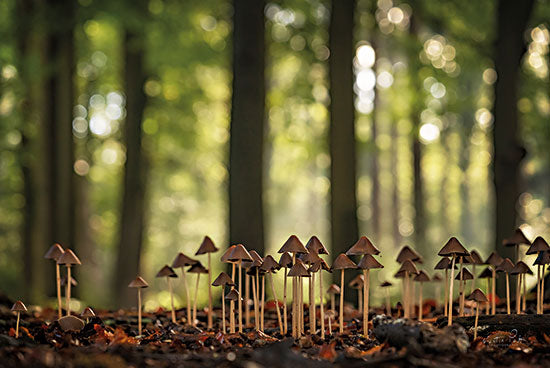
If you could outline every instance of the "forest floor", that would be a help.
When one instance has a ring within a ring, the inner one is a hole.
[[[266,309],[265,334],[248,327],[243,333],[225,334],[200,329],[207,323],[204,311],[198,313],[198,328],[170,323],[170,313],[162,310],[144,314],[144,330],[142,338],[137,338],[137,316],[135,311],[96,311],[96,315],[80,332],[64,332],[55,320],[56,311],[50,309],[36,310],[21,316],[20,337],[15,339],[16,318],[10,309],[8,301],[0,304],[0,367],[243,367],[247,368],[268,367],[321,367],[328,366],[355,367],[474,367],[513,366],[517,367],[550,366],[550,315],[536,316],[530,310],[524,315],[503,315],[479,317],[481,328],[475,341],[470,327],[474,317],[457,318],[454,326],[446,327],[446,317],[438,317],[429,301],[424,307],[426,318],[424,322],[396,319],[372,312],[368,340],[358,333],[362,325],[359,312],[346,305],[345,334],[337,334],[337,322],[332,323],[333,334],[322,340],[319,333],[296,339],[280,336],[273,302]],[[306,329],[308,319],[307,308],[304,313]],[[186,313],[180,310],[177,317]]]

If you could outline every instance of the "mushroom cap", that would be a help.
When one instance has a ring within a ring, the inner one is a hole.
[[[510,273],[514,267],[514,263],[508,258],[505,258],[501,263],[496,269],[497,272],[503,272]]]
[[[447,257],[443,257],[436,265],[434,268],[435,269],[451,269],[452,261]],[[457,268],[455,264],[455,269]]]
[[[484,293],[478,288],[477,288],[466,298],[469,300],[471,300],[482,303],[487,302],[488,302],[488,299]]]
[[[319,259],[320,259],[319,255],[315,252],[313,251],[311,251],[305,254],[301,254],[297,257],[301,260],[305,263],[305,264],[310,265],[314,263]]]
[[[85,322],[79,318],[77,317],[72,315],[68,315],[63,317],[58,320],[58,322],[60,326],[63,331],[80,331],[84,328],[85,324]]]
[[[396,260],[398,263],[402,263],[408,260],[415,262],[420,261],[419,263],[421,263],[421,258],[419,254],[415,252],[412,248],[407,245],[406,245],[401,248],[401,249],[398,254]]]
[[[321,270],[322,269],[329,272],[333,272],[332,271],[328,265],[323,259],[319,258],[316,262],[311,265],[308,270],[310,272],[317,272]]]
[[[16,301],[13,306],[12,305],[11,311],[18,312],[25,312],[28,310],[22,301]]]
[[[57,259],[57,263],[63,265],[81,265],[81,262],[71,249],[66,249],[62,255]]]
[[[208,271],[200,262],[197,262],[190,267],[187,272],[192,273],[197,273],[197,274],[201,273],[205,274],[209,272]]]
[[[195,254],[195,255],[199,255],[209,253],[213,253],[218,251],[219,250],[209,236],[205,236],[199,248]]]
[[[57,261],[60,256],[64,253],[64,251],[61,245],[57,243],[54,243],[48,250],[45,254],[44,257],[45,259],[49,259]]]
[[[81,314],[81,317],[87,318],[94,317],[95,315],[94,311],[89,307],[86,307]]]
[[[540,251],[536,259],[533,264],[534,265],[545,265],[550,263],[550,252],[548,251]]]
[[[514,267],[510,272],[510,274],[525,274],[530,272],[531,271],[532,272],[529,267],[526,263],[522,261],[518,261]]]
[[[128,287],[131,288],[146,288],[149,286],[148,284],[142,277],[138,276],[133,280],[129,283]]]
[[[376,260],[373,256],[369,254],[365,254],[361,259],[357,265],[358,268],[363,269],[369,269],[384,268],[384,266]]]
[[[253,261],[252,257],[250,254],[242,244],[237,244],[230,254],[228,256],[228,260],[233,262],[240,261]]]
[[[432,281],[435,282],[439,282],[443,280],[441,276],[440,277],[439,273],[434,273],[434,275],[432,277]]]
[[[308,253],[308,251],[301,242],[296,235],[291,235],[279,250],[278,253],[282,253],[286,252],[291,253]]]
[[[225,263],[229,263],[231,262],[228,258],[232,251],[235,249],[236,245],[231,245],[224,253],[221,257],[220,260]]]
[[[491,271],[490,267],[486,267],[479,275],[478,278],[482,279],[485,278],[492,278],[492,269]]]
[[[538,253],[542,251],[549,250],[550,248],[547,242],[540,236],[538,236],[533,242],[526,252],[527,255],[535,254]]]
[[[325,247],[317,237],[318,236],[312,236],[308,241],[305,246],[306,249],[310,252],[314,252],[317,254],[329,254],[328,250]]]
[[[299,259],[297,259],[296,262],[289,271],[287,275],[293,277],[309,277],[311,276],[308,271],[303,262]]]
[[[65,276],[60,279],[60,285],[62,286],[66,286],[67,282],[67,278]],[[71,275],[71,286],[72,286],[76,287],[78,284],[77,280],[73,277]]]
[[[352,269],[357,268],[357,266],[346,254],[342,253],[340,253],[337,258],[333,261],[332,268],[333,269]]]
[[[372,243],[366,236],[361,236],[359,240],[345,253],[349,256],[352,255],[364,255],[368,254],[373,255],[378,255],[380,252]]]
[[[221,272],[211,285],[216,286],[227,286],[225,285],[231,286],[235,285],[234,281],[231,278],[227,273],[223,272]]]
[[[418,274],[418,270],[413,262],[409,260],[406,260],[401,266],[398,272],[404,271],[402,272],[408,272],[414,274]]]
[[[465,256],[469,255],[469,253],[460,242],[456,237],[451,237],[439,252],[438,255],[443,256],[453,256],[451,255],[460,256]]]
[[[361,289],[363,286],[365,279],[364,281],[364,276],[361,274],[359,274],[348,283],[348,286],[352,288],[359,289]]]
[[[473,264],[477,265],[484,264],[484,263],[480,255],[477,251],[478,250],[471,250],[470,253],[469,260],[470,258],[470,263]]]
[[[339,286],[336,284],[331,284],[327,290],[327,293],[332,294],[340,294],[341,290]]]
[[[239,299],[239,293],[236,289],[232,288],[225,296],[225,300],[238,301]]]
[[[173,262],[171,267],[174,268],[181,268],[192,265],[197,262],[197,261],[187,256],[181,252],[179,253],[178,253]]]
[[[403,270],[399,270],[394,274],[394,278],[405,278],[406,272]]]
[[[499,254],[493,251],[489,256],[485,262],[485,264],[488,264],[493,266],[496,267],[502,263],[503,259]]]
[[[471,280],[473,279],[473,275],[472,274],[468,269],[464,268],[463,267],[462,272],[459,271],[455,278],[455,280]]]
[[[248,253],[252,256],[252,261],[242,261],[243,266],[248,269],[253,268],[259,267],[262,265],[263,261],[262,257],[254,250],[252,250]]]
[[[277,270],[281,268],[280,266],[271,255],[267,255],[264,259],[264,260],[260,268],[260,270],[262,270],[266,272],[270,272],[272,273]]]
[[[332,319],[336,317],[336,311],[329,309],[324,312],[324,313],[327,318]]]
[[[283,267],[287,268],[292,266],[293,260],[292,262],[292,257],[288,252],[284,252],[281,256],[279,262],[279,264]]]
[[[392,283],[388,281],[385,281],[381,283],[380,286],[381,287],[383,288],[392,286],[393,285]]]
[[[521,228],[517,228],[511,237],[504,239],[503,238],[502,244],[505,246],[514,246],[522,244],[529,245],[531,245],[531,243],[527,238]]]
[[[265,260],[254,250],[250,250],[249,253],[254,261],[262,263]]]
[[[422,282],[426,282],[430,281],[430,277],[428,275],[424,270],[420,270],[418,274],[413,278],[413,281]]]
[[[160,269],[156,275],[156,277],[169,277],[174,278],[178,277],[174,270],[169,266],[167,264]]]

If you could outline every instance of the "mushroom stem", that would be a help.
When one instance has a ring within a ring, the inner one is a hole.
[[[341,272],[341,283],[340,298],[340,302],[339,311],[340,309],[339,316],[339,330],[340,334],[343,334],[344,330],[344,287],[345,289],[344,280],[344,269],[342,269]]]
[[[363,287],[363,306],[362,304],[363,310],[363,332],[364,336],[368,338],[368,323],[369,301],[369,292],[370,276],[369,271],[371,270],[366,269],[364,270],[363,271],[364,278]]]
[[[464,312],[464,290],[463,269],[463,256],[460,256],[459,259],[460,266],[459,269],[459,316],[463,316]]]
[[[171,282],[170,277],[167,277],[167,281],[170,295],[171,307],[171,315],[172,321],[175,325],[177,323],[176,321],[176,317],[174,303],[173,291]]]
[[[68,264],[66,265],[67,269],[67,277],[66,296],[66,315],[69,316],[70,314],[70,309],[71,289],[71,266]]]
[[[304,304],[303,299],[304,301],[303,294],[303,277],[299,277],[300,285],[299,284],[300,289],[299,304],[300,302],[299,307],[300,314],[299,312],[300,318],[300,335],[305,332],[304,331]]]
[[[250,323],[250,310],[249,306],[250,292],[249,293],[250,287],[250,277],[246,272],[245,274],[245,300],[244,298],[245,304],[245,326],[248,326]]]
[[[409,298],[409,291],[410,287],[409,282],[409,275],[408,271],[405,271],[404,286],[403,296],[404,318],[408,318],[410,317]]]
[[[242,292],[242,260],[239,260],[238,265],[238,274],[239,282],[238,289],[239,293],[238,304],[238,318],[239,332],[241,333],[243,332],[242,315],[242,296],[241,298]]]
[[[193,304],[193,319],[192,323],[194,327],[197,319],[197,307],[196,309],[198,294],[198,289],[200,277],[200,273],[197,273],[196,284],[194,299]]]
[[[16,339],[18,338],[19,334],[19,327],[20,317],[20,313],[18,310],[17,314],[16,329],[15,335]]]
[[[492,294],[491,301],[491,314],[494,315],[496,314],[496,267],[492,265],[492,277],[491,296]]]
[[[256,285],[255,276],[251,276],[253,277],[252,282],[252,288],[254,303],[254,309],[255,325],[255,329],[258,330],[260,329],[259,323],[259,317],[258,300],[256,288]]]
[[[409,307],[410,311],[409,312],[409,318],[411,318],[414,316],[415,310],[414,302],[416,293],[415,290],[415,286],[416,288],[415,282],[413,282],[412,275],[410,275],[410,277],[408,281],[409,283],[409,297],[408,295]]]
[[[281,315],[279,308],[277,295],[276,294],[273,280],[272,273],[269,273],[269,275],[271,286],[272,291],[275,302],[275,306],[277,313],[278,322],[281,335],[284,332],[283,327]]]
[[[476,271],[476,265],[475,262],[472,266],[473,279],[471,284],[470,293],[471,294],[476,288],[476,276],[477,278]]]
[[[261,277],[262,283],[262,287],[261,306],[261,319],[260,317],[261,323],[260,329],[263,333],[264,329],[264,321],[265,301],[265,277],[263,274]]]
[[[235,333],[235,325],[234,306],[234,300],[230,300],[230,333]],[[232,280],[234,284],[235,282],[235,274],[236,266],[234,262],[232,262]],[[236,286],[232,286],[233,290]]]
[[[319,286],[320,300],[320,304],[321,332],[321,339],[324,339],[325,335],[324,315],[323,290],[322,274],[322,270],[323,269],[319,270]]]
[[[450,285],[449,290],[449,299],[448,320],[448,326],[452,326],[452,318],[453,310],[452,312],[453,302],[453,294],[454,276],[455,258],[456,258],[455,254],[452,254],[451,269]]]
[[[477,301],[476,304],[476,312],[475,316],[474,331],[474,340],[476,340],[477,336],[478,321],[479,315],[479,305]]]
[[[389,287],[386,287],[386,312],[388,316],[391,316],[392,314],[391,307],[390,296]]]
[[[222,291],[221,295],[222,303],[222,333],[225,334],[226,332],[226,322],[225,303],[225,286],[222,285]]]
[[[522,284],[523,290],[522,307],[522,312],[524,312],[526,308],[526,298],[527,294],[526,289],[526,274],[522,274]]]
[[[293,277],[292,280],[292,291],[293,295],[292,308],[292,335],[295,339],[296,338],[298,337],[297,316],[297,294],[298,296],[297,288],[298,280],[297,282],[297,277]],[[296,253],[293,253],[292,258],[292,264],[293,266],[296,262]]]
[[[507,309],[507,313],[509,316],[510,312],[510,294],[509,279],[509,275],[507,271],[506,273],[506,291]]]
[[[284,267],[284,280],[283,299],[284,321],[284,335],[288,334],[287,333],[288,322],[287,321],[287,267]]]
[[[60,278],[61,280],[60,273],[60,265],[56,263],[56,288],[57,292],[58,310],[58,318],[59,320],[62,316],[62,304],[61,289],[61,285]]]
[[[329,336],[332,335],[331,320],[331,316],[329,316],[328,320]]]
[[[358,305],[357,309],[358,311],[362,311],[363,309],[363,291],[361,288],[361,286],[359,286],[359,287],[357,290],[358,301]]]
[[[213,324],[212,317],[212,285],[211,260],[211,253],[207,253],[208,257],[208,294],[209,300],[207,318],[207,325],[208,329],[212,329]]]
[[[335,311],[335,294],[330,294],[331,298],[331,310],[334,311]]]
[[[186,295],[186,300],[187,320],[187,324],[189,325],[193,324],[191,322],[191,309],[190,298],[190,294],[187,282],[185,267],[181,267],[182,273],[182,277],[184,285],[184,287]]]
[[[521,278],[522,274],[517,274],[516,279],[516,314],[520,314],[521,312]]]
[[[449,284],[449,280],[448,269],[445,269],[445,282],[444,301],[444,316],[447,316],[448,314],[448,307],[447,309],[448,301]]]
[[[138,328],[139,334],[141,337],[142,333],[142,312],[141,293],[141,288],[138,288]]]
[[[420,282],[419,285],[419,305],[418,320],[421,321],[422,321],[423,317],[423,291],[422,282]]]
[[[486,310],[486,315],[489,315],[490,313],[490,304],[488,301],[486,304],[485,302]],[[487,278],[487,295],[491,294],[490,293],[490,280],[491,279]]]
[[[311,276],[309,280],[309,314],[310,330],[310,334],[315,334],[316,327],[315,304],[315,278],[314,280],[315,274],[311,272]]]
[[[544,314],[544,294],[545,272],[545,266],[543,263],[542,267],[541,278],[541,283],[540,302],[540,314]]]

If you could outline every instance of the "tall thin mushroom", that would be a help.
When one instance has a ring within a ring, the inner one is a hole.
[[[410,308],[412,300],[411,299],[412,296],[410,292],[411,288],[410,287],[410,277],[419,273],[414,263],[410,260],[406,260],[401,266],[397,273],[403,273],[403,283],[405,292],[403,296],[404,306],[404,318],[410,318]]]
[[[423,283],[426,282],[430,281],[430,279],[426,272],[422,270],[420,270],[418,274],[414,277],[413,281],[417,282],[420,284],[419,289],[419,307],[418,320],[422,322],[423,316]]]
[[[422,259],[419,254],[415,252],[412,248],[406,245],[401,248],[395,260],[400,264],[402,264],[408,260],[414,263],[423,263]],[[404,314],[405,318],[409,318],[411,313],[412,306],[410,302],[411,298],[411,293],[410,282],[404,278],[403,287],[403,304]],[[404,272],[402,276],[405,276]]]
[[[514,246],[515,248],[516,258],[516,262],[520,261],[520,245],[531,245],[531,242],[527,238],[521,228],[517,228],[514,232],[511,237],[507,238],[502,241],[502,244],[507,247]]]
[[[230,263],[232,268],[231,275],[231,279],[235,282],[236,282],[235,277],[236,262],[231,261],[228,259],[230,254],[231,254],[236,247],[236,245],[231,245],[224,253],[221,257],[222,258],[220,260],[224,263]],[[230,300],[230,333],[236,333],[233,329],[235,325],[234,320],[235,317],[234,312],[234,303],[236,299],[235,300],[229,299],[227,300]],[[234,285],[230,288],[234,289],[236,285]]]
[[[276,293],[272,275],[276,271],[281,268],[280,266],[271,255],[267,255],[264,260],[260,268],[269,275],[270,282],[276,310],[280,332],[283,335],[284,331],[279,305],[278,299]]]
[[[488,300],[485,294],[478,288],[474,290],[474,292],[467,298],[476,302],[475,322],[474,323],[474,340],[476,340],[477,336],[478,323],[479,315],[479,304],[484,303],[488,303]]]
[[[187,272],[196,274],[196,284],[194,298],[193,302],[192,325],[194,326],[196,325],[197,317],[197,303],[199,286],[200,278],[200,274],[206,274],[209,272],[208,271],[199,261],[191,266]]]
[[[67,269],[67,280],[71,280],[71,267],[74,265],[81,265],[79,258],[75,255],[73,251],[67,248],[62,255],[58,258],[57,263],[61,265],[65,265]],[[71,282],[68,282],[66,288],[66,314],[68,317],[71,313],[70,309],[71,289]]]
[[[340,294],[341,291],[339,286],[336,284],[331,284],[327,290],[327,292],[330,296],[330,310],[336,311],[335,310],[335,295]]]
[[[348,282],[348,286],[353,289],[356,289],[358,298],[357,305],[357,310],[362,312],[363,308],[363,289],[365,285],[364,281],[365,279],[363,274],[359,274],[354,278]]]
[[[363,286],[363,317],[363,333],[365,337],[368,337],[368,328],[369,306],[370,280],[370,269],[377,269],[385,267],[377,261],[371,254],[365,254],[361,259],[357,265],[358,268],[362,270],[364,279]]]
[[[228,259],[230,261],[237,262],[238,268],[238,276],[239,280],[238,285],[238,289],[239,295],[242,295],[242,261],[251,261],[253,260],[250,254],[242,244],[237,244],[233,251],[229,254]],[[242,297],[238,297],[238,320],[239,332],[242,333],[243,329],[242,316],[243,318],[242,309]]]
[[[524,283],[523,276],[530,272],[530,268],[526,263],[522,261],[518,261],[514,267],[510,272],[511,275],[516,275],[516,297],[515,295],[516,303],[516,314],[520,314],[522,311],[522,305],[521,300],[522,302],[521,292],[522,280]]]
[[[494,315],[496,314],[496,280],[497,276],[496,272],[496,268],[502,263],[503,259],[498,253],[492,252],[489,256],[485,262],[491,268],[492,274],[491,283],[492,281],[491,288],[491,292],[489,297],[491,304],[491,314]]]
[[[316,329],[315,303],[315,274],[310,272],[309,283],[309,313],[310,333],[314,333]],[[319,255],[317,253],[317,249],[312,247],[309,249],[307,254],[303,254],[300,258],[304,263],[305,265],[310,266],[312,265],[320,259]]]
[[[22,301],[18,301],[12,306],[11,310],[12,312],[16,312],[17,316],[16,325],[15,338],[17,339],[19,336],[19,330],[20,316],[21,312],[27,312],[27,308],[26,307]]]
[[[463,299],[465,287],[465,282],[468,280],[473,280],[473,276],[469,270],[465,268],[463,268],[457,275],[455,278],[455,281],[459,281],[459,285],[461,285],[461,291],[460,289],[461,295],[460,299],[461,304],[459,316],[463,317],[464,313],[464,301]]]
[[[340,286],[341,292],[340,291],[339,322],[339,331],[342,335],[344,331],[344,290],[345,286],[344,281],[344,271],[347,269],[354,269],[358,267],[346,254],[342,253],[334,260],[332,266],[332,270],[341,270],[341,282]]]
[[[443,308],[444,312],[444,316],[447,316],[448,312],[448,307],[447,309],[449,294],[448,295],[449,289],[449,277],[448,270],[449,270],[451,266],[451,262],[449,258],[447,257],[442,257],[440,261],[438,262],[434,268],[434,269],[439,270],[444,270],[445,275],[444,276],[445,280],[444,281],[445,285],[444,286],[444,306]]]
[[[90,323],[89,322],[89,319],[95,317],[95,312],[90,307],[86,307],[81,314],[82,319],[83,318],[86,318],[86,324]]]
[[[453,310],[452,312],[453,301],[454,269],[456,257],[460,257],[461,261],[463,257],[469,255],[469,253],[455,237],[451,237],[444,246],[439,252],[438,255],[443,256],[451,256],[451,280],[449,290],[449,298],[448,321],[448,326],[452,325],[452,318]]]
[[[141,277],[137,275],[136,279],[132,280],[127,287],[132,288],[137,288],[138,302],[138,336],[142,336],[142,310],[141,293],[141,289],[146,288],[149,286],[147,282]]]
[[[57,293],[58,315],[58,319],[62,317],[62,303],[61,296],[60,273],[60,266],[57,261],[61,255],[65,252],[59,243],[54,243],[48,250],[44,256],[45,259],[49,259],[55,261],[56,273],[56,289]]]
[[[470,294],[471,293],[475,290],[476,286],[476,277],[477,279],[476,267],[477,265],[481,265],[485,264],[479,253],[475,250],[471,250],[470,253],[469,260],[472,266],[472,273],[474,277],[472,281]]]
[[[486,267],[478,276],[479,279],[485,279],[487,280],[486,289],[486,295],[490,295],[491,285],[491,281],[493,274],[493,273],[490,267]],[[485,304],[486,308],[486,314],[489,315],[490,313],[490,304],[489,302]]]
[[[539,303],[539,307],[538,314],[544,314],[544,290],[545,268],[547,264],[550,264],[550,251],[540,251],[533,265],[541,266],[542,268],[541,274],[540,291],[538,298]]]
[[[287,303],[287,277],[288,269],[292,267],[293,264],[292,257],[288,252],[284,252],[281,256],[278,263],[284,268],[284,274],[283,297],[283,317],[284,331],[284,335],[286,335],[288,330]]]
[[[186,310],[187,314],[186,316],[188,325],[192,325],[192,318],[190,296],[189,287],[187,281],[187,277],[185,267],[191,266],[199,261],[191,258],[180,252],[178,253],[173,262],[171,267],[175,269],[180,267],[182,274],[182,278],[184,286],[186,305]]]
[[[207,325],[207,329],[212,329],[213,324],[212,311],[213,308],[212,303],[212,276],[211,253],[217,252],[218,250],[214,243],[209,236],[205,236],[199,248],[195,254],[195,256],[206,254],[208,255],[208,261],[207,265],[208,273],[208,302]]]
[[[323,270],[331,272],[330,268],[326,262],[323,259],[319,258],[319,260],[312,264],[308,270],[311,274],[319,272],[319,284],[320,306],[320,315],[321,339],[325,339],[325,330],[324,317],[325,319],[324,309],[323,294],[324,296],[323,289],[322,272]]]
[[[239,292],[234,288],[233,287],[225,297],[226,300],[231,300],[229,301],[234,303],[234,302],[243,299],[239,297]],[[235,320],[234,318],[230,318],[230,333],[234,333],[235,331]]]
[[[254,250],[249,251],[253,261],[243,261],[243,266],[247,269],[246,276],[252,280],[253,301],[254,306],[255,328],[258,331],[260,331],[260,306],[259,302],[260,298],[259,275],[259,269],[263,262],[262,257]],[[246,294],[248,294],[245,289],[245,305],[247,299]],[[245,288],[246,290],[246,277],[245,279]]]
[[[550,247],[546,241],[542,237],[538,236],[533,242],[526,252],[527,255],[539,254],[542,252],[550,249]],[[537,314],[541,314],[541,296],[542,292],[541,287],[541,263],[537,263]]]
[[[223,272],[221,272],[211,285],[214,286],[221,286],[222,288],[221,298],[222,308],[222,333],[225,334],[226,332],[226,324],[225,301],[225,286],[233,286],[234,284],[233,280],[231,278],[227,273]]]
[[[166,277],[167,282],[170,295],[171,311],[171,317],[172,323],[176,324],[177,323],[175,310],[174,301],[173,290],[171,282],[171,278],[176,278],[178,277],[174,270],[173,270],[170,266],[166,265],[160,269],[156,275],[157,278],[162,277]]]
[[[310,277],[309,273],[303,262],[301,260],[297,259],[295,263],[288,273],[288,276],[292,277],[297,280],[302,277]],[[293,323],[297,324],[296,328],[293,327],[293,338],[299,338],[302,332],[301,327],[301,320],[300,309],[304,309],[295,307],[295,313],[298,314],[294,317],[293,315]],[[295,283],[298,285],[298,281]]]
[[[510,273],[514,267],[514,265],[510,259],[506,257],[496,269],[497,272],[504,272],[506,277],[506,293],[507,311],[508,316],[511,312],[511,307],[510,296],[509,275]]]

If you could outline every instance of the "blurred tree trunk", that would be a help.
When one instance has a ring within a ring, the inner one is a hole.
[[[372,183],[371,194],[372,235],[374,235],[374,239],[379,239],[381,218],[380,202],[379,161],[379,153],[377,143],[378,134],[377,123],[377,114],[380,101],[377,85],[375,82],[374,90],[373,109],[371,115],[371,133],[373,145],[373,149],[371,152],[371,167],[370,174]],[[376,53],[376,61],[379,57],[377,46],[377,38],[376,25],[374,26],[371,44]],[[372,67],[376,69],[376,64]]]
[[[264,254],[263,191],[263,151],[265,115],[265,25],[263,12],[265,4],[264,0],[234,0],[233,53],[233,72],[229,167],[229,238],[230,244],[242,243],[249,249],[255,249],[259,254]]]
[[[495,248],[504,257],[514,258],[513,247],[506,247],[502,246],[503,239],[513,232],[517,224],[516,206],[520,190],[521,162],[526,152],[519,141],[518,116],[517,106],[519,77],[522,57],[526,50],[524,34],[535,0],[514,1],[500,0],[498,4],[497,15],[497,30],[494,59],[495,69],[498,76],[495,86],[495,94],[493,110],[494,118],[494,126],[493,143],[494,149],[493,176],[495,187]],[[502,290],[501,284],[498,290]]]
[[[146,98],[143,88],[146,78],[144,63],[144,36],[140,31],[126,30],[124,42],[124,87],[126,95],[126,118],[124,128],[124,140],[126,148],[126,159],[124,170],[122,208],[120,218],[120,236],[115,267],[114,290],[114,300],[116,306],[125,307],[135,304],[135,293],[126,286],[140,273],[140,261],[144,230],[144,220],[146,185],[147,162],[142,146],[142,126],[144,109],[146,104]]]
[[[470,161],[470,140],[469,140],[474,120],[474,115],[471,111],[461,113],[461,129],[459,130],[460,140],[460,152],[458,165],[462,174],[462,177],[460,185],[460,202],[461,206],[460,217],[460,230],[464,239],[465,244],[471,244],[476,242],[473,232],[472,224],[471,205],[468,181],[468,169]],[[474,109],[473,105],[471,108]]]
[[[395,247],[399,247],[401,240],[401,234],[399,228],[400,213],[399,192],[399,183],[398,158],[399,154],[398,150],[399,146],[399,135],[397,129],[397,122],[393,121],[391,125],[391,129],[390,133],[391,137],[391,152],[390,150],[391,162],[390,169],[393,182],[392,188],[391,207],[392,229],[392,235]]]
[[[330,145],[331,167],[331,238],[334,257],[339,253],[344,252],[357,241],[359,236],[358,229],[356,193],[356,158],[354,102],[353,87],[354,79],[352,66],[353,66],[354,49],[353,38],[355,0],[332,0],[332,6],[329,33],[329,45],[330,53],[329,64],[330,86]],[[337,272],[334,278],[338,278]]]

